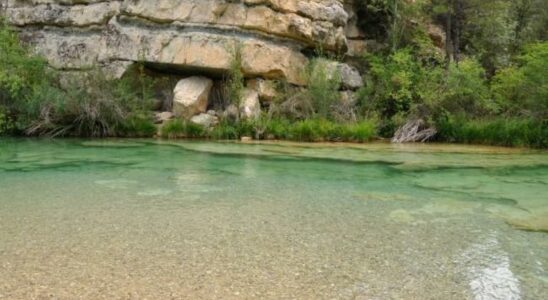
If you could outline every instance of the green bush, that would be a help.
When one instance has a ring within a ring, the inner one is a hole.
[[[240,138],[240,135],[237,127],[234,125],[228,122],[224,121],[222,121],[214,128],[208,133],[208,137],[217,140],[231,140]]]
[[[276,119],[272,119],[267,122],[266,126],[266,130],[267,136],[270,135],[275,138],[278,139],[288,139],[289,137],[289,129],[291,125],[289,121],[290,120],[285,119],[277,118]]]
[[[289,133],[288,139],[297,141],[314,142],[324,141],[335,142],[363,142],[371,140],[375,137],[377,124],[372,120],[346,124],[336,123],[323,119],[310,119],[301,121],[291,124],[288,131]]]
[[[518,59],[518,65],[509,67],[498,71],[493,80],[491,88],[494,96],[497,102],[502,108],[502,112],[509,115],[518,116],[532,117],[540,120],[548,118],[548,42],[543,42],[530,45],[526,47],[524,53]]]
[[[242,71],[242,45],[238,43],[234,45],[233,49],[230,49],[231,59],[228,73],[228,77],[225,81],[225,84],[230,102],[233,104],[238,105],[242,99],[245,86],[244,85],[244,75]]]
[[[307,67],[306,75],[307,81],[307,88],[306,95],[311,99],[316,115],[321,118],[331,118],[331,106],[336,103],[340,98],[339,90],[341,85],[341,79],[338,71],[331,62],[323,58],[317,58],[312,60]]]
[[[43,91],[43,85],[49,85],[54,79],[53,74],[47,68],[47,64],[45,60],[32,54],[27,48],[23,47],[18,38],[16,32],[9,27],[0,18],[0,110],[1,120],[0,133],[10,132],[26,126],[25,120],[19,120],[18,115],[27,113],[30,109],[28,99]]]
[[[17,98],[24,97],[31,87],[41,82],[50,80],[46,61],[42,58],[34,55],[26,48],[21,45],[16,32],[6,25],[4,21],[0,19],[0,104],[5,106],[13,104],[9,102]]]
[[[310,119],[299,121],[292,123],[288,120],[284,119],[271,119],[247,120],[234,125],[226,122],[222,122],[214,128],[208,131],[198,125],[191,124],[179,119],[168,121],[161,129],[161,136],[164,138],[209,138],[219,140],[239,139],[244,136],[248,136],[260,139],[269,138],[307,142],[317,142],[321,141],[338,142],[364,142],[372,140],[376,135],[376,122],[373,120],[363,121],[355,123],[343,124],[337,123],[324,119]]]
[[[437,138],[439,141],[506,146],[523,146],[539,148],[548,148],[548,121],[545,120],[541,121],[530,119],[505,119],[501,118],[491,119],[480,119],[448,118],[438,122],[437,126],[438,130],[438,134]]]
[[[462,61],[457,65],[456,63],[451,63],[446,76],[446,85],[444,90],[444,94],[440,95],[441,100],[439,104],[441,108],[453,114],[465,114],[471,116],[480,116],[492,113],[497,110],[495,103],[491,100],[485,75],[485,71],[481,65],[475,60],[467,58]]]
[[[123,122],[117,130],[118,135],[126,137],[153,137],[157,133],[157,129],[150,117],[146,115],[133,115]]]
[[[179,119],[175,119],[167,122],[163,125],[160,131],[161,137],[166,138],[202,138],[206,137],[206,130],[200,125],[189,122]]]
[[[151,107],[153,80],[144,75],[144,66],[138,65],[137,71],[119,80],[109,80],[98,70],[93,70],[78,76],[65,77],[66,81],[62,88],[57,72],[48,68],[45,59],[33,54],[20,43],[15,32],[4,23],[0,23],[0,95],[0,132],[15,131],[29,135],[70,136],[92,136],[96,137],[109,136],[150,136],[152,132],[151,119],[145,120],[146,113]]]
[[[150,110],[151,98],[148,92],[143,92],[141,75],[130,76],[119,80],[108,80],[103,73],[98,70],[94,70],[70,81],[66,90],[46,83],[32,87],[34,91],[25,103],[26,113],[18,115],[20,119],[26,118],[25,123],[29,124],[25,130],[26,134],[33,135],[65,136],[69,135],[99,137],[134,135],[142,135],[144,132],[128,132],[132,128],[142,130],[142,126],[132,126],[140,119],[139,123],[144,124],[142,119],[147,115],[150,121],[153,119],[146,113]],[[148,132],[152,132],[149,125]]]

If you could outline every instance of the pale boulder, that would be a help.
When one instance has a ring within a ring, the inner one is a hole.
[[[254,90],[246,88],[243,93],[243,96],[241,100],[240,107],[240,117],[243,119],[258,119],[261,113],[261,109],[258,92]]]
[[[232,104],[228,106],[222,114],[222,117],[230,122],[236,122],[239,118],[239,110],[237,106],[233,104]]]
[[[266,80],[259,78],[256,79],[252,79],[247,82],[247,87],[254,90],[259,94],[259,98],[261,102],[272,102],[277,95],[276,82],[271,80]]]
[[[312,72],[312,76],[325,72],[327,76],[330,80],[336,79],[340,81],[342,89],[355,90],[363,86],[363,80],[358,70],[355,68],[347,64],[334,61],[330,61],[325,59],[319,59],[316,63]]]
[[[171,112],[156,112],[154,116],[154,120],[155,124],[161,124],[165,122],[174,118],[174,114]]]
[[[207,113],[203,113],[194,116],[189,120],[193,123],[201,126],[205,128],[210,128],[216,126],[219,122],[218,118],[217,117]]]
[[[208,100],[211,89],[213,85],[213,81],[205,77],[197,76],[187,78],[183,79],[178,82],[174,90],[173,108],[173,112],[176,116],[188,119],[198,114],[207,112]]]

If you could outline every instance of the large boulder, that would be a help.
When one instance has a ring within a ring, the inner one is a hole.
[[[188,119],[200,113],[205,113],[207,109],[209,96],[213,83],[211,79],[199,76],[195,76],[183,79],[178,82],[174,90],[173,108],[173,112],[176,116]]]
[[[363,80],[358,70],[355,68],[345,63],[337,63],[336,68],[340,76],[342,87],[346,89],[354,90],[359,88],[363,86]]]
[[[219,123],[218,117],[208,113],[203,113],[194,116],[189,120],[193,123],[201,126],[205,128],[208,128],[213,127]]]
[[[325,59],[318,59],[314,65],[314,69],[312,71],[312,76],[315,76],[315,74],[326,73],[328,79],[332,80],[336,79],[340,81],[342,89],[354,90],[359,88],[363,86],[363,80],[359,72],[356,68],[349,65],[345,63],[338,62]]]
[[[276,85],[275,81],[270,80],[266,80],[259,78],[255,79],[247,81],[247,87],[254,90],[258,93],[260,101],[266,103],[268,103],[274,100],[278,93],[277,92]]]
[[[230,104],[225,110],[222,114],[223,119],[233,123],[239,120],[239,110],[237,106],[233,104]]]
[[[161,124],[170,120],[174,118],[174,114],[171,112],[156,112],[154,116],[154,123],[157,124]]]
[[[240,117],[243,119],[259,119],[261,112],[261,107],[259,99],[259,95],[258,92],[252,89],[246,88],[244,90],[240,105]]]

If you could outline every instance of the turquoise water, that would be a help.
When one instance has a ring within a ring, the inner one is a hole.
[[[548,294],[548,158],[547,152],[464,146],[422,145],[393,146],[386,144],[351,145],[279,143],[256,144],[138,140],[83,141],[79,140],[26,140],[0,139],[0,299],[240,299],[244,298],[293,299],[541,299]]]

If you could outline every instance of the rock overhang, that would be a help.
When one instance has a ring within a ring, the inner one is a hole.
[[[135,0],[113,1],[89,0],[7,0],[1,12],[10,23],[20,28],[22,38],[36,46],[37,51],[45,56],[53,67],[64,70],[84,69],[94,65],[106,65],[116,62],[141,61],[174,69],[194,70],[219,74],[229,69],[232,49],[240,43],[242,54],[242,70],[247,77],[256,76],[273,79],[285,79],[289,82],[298,85],[303,85],[302,69],[308,60],[302,50],[320,45],[325,51],[346,51],[347,47],[344,31],[348,17],[341,1],[335,0],[250,0],[234,1],[212,0]]]

